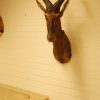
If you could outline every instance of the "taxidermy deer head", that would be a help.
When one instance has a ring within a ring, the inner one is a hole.
[[[60,18],[61,18],[69,2],[69,0],[66,1],[63,6],[61,10],[60,9],[61,6],[64,1],[65,0],[58,0],[53,4],[48,0],[43,0],[44,4],[45,2],[46,8],[46,10],[41,3],[37,0],[36,1],[41,10],[44,12],[46,21],[47,23],[47,29],[48,33],[47,36],[47,40],[53,43],[53,52],[55,59],[62,63],[66,63],[70,60],[71,56],[71,46],[68,38],[63,30],[62,30]]]
[[[1,16],[0,17],[0,37],[2,35],[4,31],[4,27],[3,22]]]

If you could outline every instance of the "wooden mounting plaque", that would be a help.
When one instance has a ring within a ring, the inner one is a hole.
[[[41,94],[29,92],[29,91],[18,89],[17,88],[2,84],[0,84],[0,100],[49,100],[47,96]]]

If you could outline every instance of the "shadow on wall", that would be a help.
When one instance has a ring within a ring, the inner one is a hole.
[[[69,6],[73,8],[69,8],[69,12],[67,14],[68,20],[67,18],[66,25],[68,30],[68,34],[70,37],[71,44],[72,48],[72,61],[71,63],[73,68],[72,68],[75,75],[77,79],[77,80],[83,88],[83,90],[85,85],[84,82],[85,84],[84,77],[84,51],[83,49],[86,42],[84,42],[85,40],[86,35],[87,37],[87,33],[90,37],[92,33],[91,33],[94,29],[95,31],[94,26],[94,20],[98,12],[94,9],[92,8],[96,8],[100,7],[97,5],[100,4],[99,0],[97,3],[93,3],[96,2],[92,0],[92,1],[90,0],[86,1],[88,0],[84,0],[78,4],[80,4],[82,6],[77,6],[75,10],[74,8],[73,5],[73,2],[72,5]],[[71,12],[74,12],[74,14],[69,13]],[[92,30],[91,28],[92,25]],[[78,8],[80,7],[80,9]]]
[[[100,9],[99,5],[100,7],[100,0],[95,0],[97,1],[91,0],[82,0],[82,4],[83,3],[85,9],[90,17],[91,18],[98,16],[98,13],[100,15],[98,8],[99,9]]]
[[[75,6],[74,2],[71,2],[69,7],[67,11],[66,12],[65,18],[66,17],[65,23],[66,21],[65,26],[67,27],[65,27],[68,33],[69,34],[67,34],[71,43],[72,53],[72,57],[70,63],[69,61],[70,65],[71,63],[72,73],[74,73],[75,81],[76,79],[76,84],[78,84],[79,88],[79,90],[78,91],[82,93],[83,100],[86,98],[83,98],[87,95],[85,93],[86,89],[85,86],[85,82],[84,77],[85,79],[84,72],[84,49],[83,51],[84,45],[84,38],[83,36],[87,34],[86,31],[88,26],[89,26],[92,19],[92,12],[90,12],[89,5],[90,4],[85,4],[85,1],[82,2],[78,1],[76,2],[80,5],[78,6],[76,5],[75,7],[74,4]],[[67,67],[67,65],[68,64],[64,65],[64,72],[65,71],[68,69],[66,68],[65,67]]]

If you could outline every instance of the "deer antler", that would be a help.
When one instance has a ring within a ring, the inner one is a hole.
[[[53,6],[53,4],[48,0],[43,0],[46,6],[47,10],[51,10]]]
[[[60,8],[61,6],[64,1],[65,0],[59,0],[57,1],[56,1],[54,5],[55,11],[60,12]]]
[[[42,12],[46,12],[46,10],[41,3],[37,0],[36,1],[40,9],[44,11]]]
[[[66,8],[69,3],[69,0],[67,0],[64,4],[62,8],[61,12],[62,16]]]

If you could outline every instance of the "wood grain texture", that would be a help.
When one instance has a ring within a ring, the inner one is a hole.
[[[38,7],[35,0],[0,0],[0,15],[2,16],[5,23],[5,31],[4,35],[0,39],[0,83],[4,83],[10,85],[27,90],[47,95],[50,97],[50,100],[100,100],[100,52],[100,15],[99,11],[100,7],[100,0],[70,0],[69,5],[64,14],[62,20],[62,26],[65,31],[71,42],[73,56],[69,63],[64,65],[61,64],[55,60],[52,54],[52,44],[47,42],[46,36],[47,34],[46,28],[46,24],[43,13]],[[53,2],[57,0],[51,0]]]

